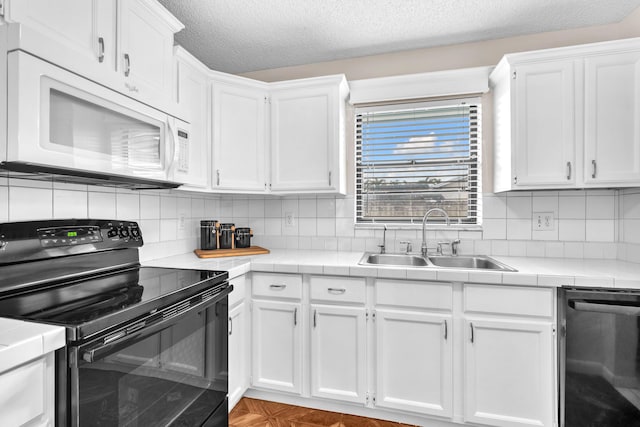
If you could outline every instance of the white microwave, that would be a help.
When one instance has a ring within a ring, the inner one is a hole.
[[[175,187],[180,184],[171,182],[187,175],[189,167],[188,124],[163,112],[24,52],[14,51],[7,54],[7,123],[6,156],[0,152],[5,168],[27,171],[31,168],[47,171],[63,171],[66,175],[119,177],[131,181],[165,183],[167,187]]]

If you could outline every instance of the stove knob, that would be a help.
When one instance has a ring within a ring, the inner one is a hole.
[[[121,238],[125,238],[129,237],[129,233],[128,229],[124,228],[121,228],[119,234]]]
[[[132,228],[131,231],[131,236],[137,239],[138,238],[140,237],[140,232],[138,228]]]
[[[107,237],[110,238],[117,237],[118,235],[118,230],[115,228],[111,228],[107,233]]]

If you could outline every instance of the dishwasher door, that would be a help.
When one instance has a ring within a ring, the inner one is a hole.
[[[596,290],[561,289],[559,301],[559,317],[561,336],[559,353],[560,357],[560,427],[640,427],[640,292]]]

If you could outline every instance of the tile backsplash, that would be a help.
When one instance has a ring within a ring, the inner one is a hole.
[[[30,181],[18,179],[0,180],[0,221],[20,221],[38,219],[77,218],[113,218],[139,221],[145,242],[141,252],[142,260],[190,252],[199,246],[199,220],[214,219],[252,228],[254,232],[253,244],[273,249],[279,248],[358,251],[377,251],[382,241],[382,226],[354,227],[354,196],[305,196],[289,197],[213,195],[172,190],[136,191],[81,185]],[[617,259],[640,262],[640,189],[606,190],[488,193],[483,195],[483,223],[481,227],[458,230],[444,229],[428,230],[427,239],[430,247],[440,240],[461,239],[460,252],[493,255]],[[421,229],[389,227],[386,236],[387,251],[394,252],[404,251],[407,241],[411,243],[415,252],[420,249]],[[541,231],[534,229],[534,215],[538,212],[553,213],[553,229]]]

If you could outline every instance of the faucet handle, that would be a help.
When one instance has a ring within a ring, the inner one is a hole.
[[[386,248],[384,244],[378,244],[380,245],[376,245],[380,248],[380,254],[385,254],[386,250]]]
[[[457,256],[458,254],[458,246],[460,243],[460,239],[457,239],[451,242],[451,252],[452,256]]]
[[[401,241],[398,243],[403,244],[407,245],[406,246],[406,253],[409,254],[412,250],[412,243],[409,241]]]

